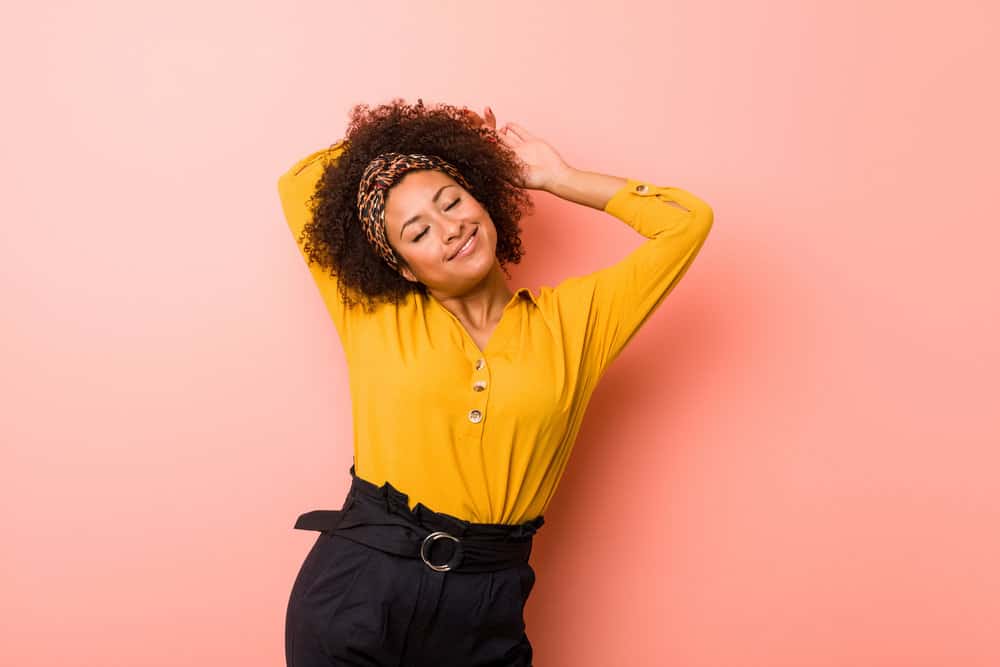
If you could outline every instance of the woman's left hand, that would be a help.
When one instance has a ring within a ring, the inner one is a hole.
[[[552,186],[573,170],[552,146],[517,123],[508,122],[497,133],[503,142],[512,149],[522,163],[521,182],[517,183],[520,188],[551,190]],[[487,107],[481,123],[496,130],[496,119],[491,109]]]

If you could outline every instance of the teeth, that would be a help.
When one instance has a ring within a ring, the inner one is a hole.
[[[455,253],[455,257],[456,256],[460,254],[469,247],[469,246],[473,240],[474,236],[474,234],[469,236],[471,237],[463,244],[463,246]]]

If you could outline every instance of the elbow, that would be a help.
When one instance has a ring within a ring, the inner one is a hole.
[[[279,197],[283,201],[286,197],[287,193],[291,190],[292,180],[292,176],[291,172],[284,172],[277,180],[277,189]]]
[[[710,205],[703,201],[699,201],[698,205],[692,211],[694,221],[701,233],[702,238],[707,237],[712,228],[714,220],[714,211]]]
[[[714,211],[710,204],[700,197],[689,191],[678,188],[671,188],[674,195],[673,201],[669,202],[688,213],[691,227],[701,232],[701,236],[707,236],[713,226],[714,216]]]

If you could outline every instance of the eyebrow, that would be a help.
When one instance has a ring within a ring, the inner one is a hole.
[[[443,190],[449,187],[458,187],[454,184],[448,184],[443,186],[437,191],[432,200],[432,203],[436,203],[438,200]],[[400,231],[400,239],[402,239],[403,229],[408,225],[414,222],[416,222],[419,217],[419,214],[412,217],[403,224]]]

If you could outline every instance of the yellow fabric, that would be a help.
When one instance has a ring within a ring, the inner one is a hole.
[[[335,278],[315,263],[309,267],[340,337],[348,365],[354,427],[355,474],[379,486],[386,481],[409,496],[411,508],[417,504],[478,523],[520,523],[545,513],[563,473],[592,393],[604,371],[687,271],[710,231],[714,214],[707,202],[684,190],[627,178],[628,183],[609,200],[604,210],[650,239],[615,264],[589,274],[567,278],[554,287],[542,286],[535,295],[527,287],[516,290],[485,349],[481,351],[457,318],[437,300],[414,294],[402,306],[382,305],[372,314],[342,304]],[[307,204],[326,163],[340,154],[342,143],[304,157],[278,179],[279,194],[287,222],[297,241],[310,215]],[[478,424],[469,416],[472,410],[481,411]],[[474,390],[476,382],[485,382],[485,390]],[[672,200],[689,211],[665,203]]]

